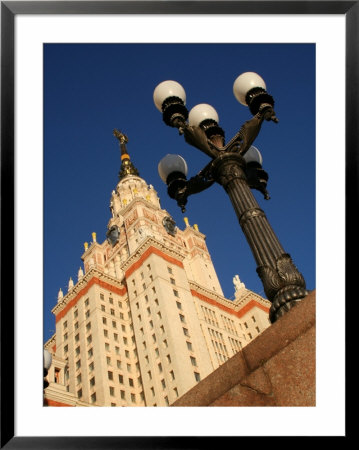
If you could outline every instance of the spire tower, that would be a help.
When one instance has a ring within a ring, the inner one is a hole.
[[[131,161],[128,153],[126,144],[128,143],[128,137],[117,129],[114,129],[113,134],[119,141],[120,148],[121,152],[121,168],[119,174],[119,179],[121,180],[127,176],[132,175],[139,176],[139,173]]]

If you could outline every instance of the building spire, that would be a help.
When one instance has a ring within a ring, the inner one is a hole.
[[[127,176],[132,175],[139,176],[139,172],[135,167],[130,160],[130,157],[128,153],[126,144],[128,143],[128,137],[117,129],[114,129],[113,134],[119,141],[121,152],[121,163],[122,161],[121,168],[119,174],[119,179],[121,180]]]

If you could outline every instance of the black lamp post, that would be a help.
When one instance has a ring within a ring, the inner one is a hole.
[[[264,120],[278,122],[274,110],[274,98],[268,94],[263,78],[252,72],[248,72],[239,76],[234,83],[233,92],[239,102],[249,107],[253,117],[244,124],[236,135],[225,145],[224,130],[218,125],[218,116],[214,108],[206,104],[196,105],[189,113],[185,105],[186,95],[182,86],[177,82],[168,80],[159,84],[154,91],[154,101],[157,108],[162,112],[164,122],[169,126],[177,128],[189,144],[199,149],[211,158],[210,162],[194,177],[187,179],[187,164],[180,155],[167,155],[160,162],[158,167],[160,176],[167,185],[169,197],[175,199],[184,213],[188,196],[202,191],[216,182],[223,186],[229,196],[245,236],[249,244],[257,264],[257,272],[263,284],[267,298],[272,303],[269,314],[270,322],[274,322],[307,295],[305,280],[294,264],[290,256],[284,250],[250,189],[256,189],[263,193],[265,199],[270,199],[266,188],[268,175],[262,168],[262,159],[258,150],[252,145],[258,134]]]

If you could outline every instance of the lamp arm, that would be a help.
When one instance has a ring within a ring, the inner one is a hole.
[[[207,137],[205,131],[201,127],[197,126],[191,126],[181,118],[176,118],[173,122],[173,126],[179,129],[179,133],[184,135],[185,140],[188,144],[197,148],[207,155],[214,159],[218,156],[219,150]]]
[[[215,181],[211,173],[212,165],[213,161],[209,162],[198,174],[186,181],[185,185],[177,190],[174,196],[176,200],[179,207],[181,208],[182,212],[185,212],[185,207],[187,200],[189,196],[203,191],[211,186]]]
[[[244,123],[239,131],[231,140],[226,146],[225,149],[226,152],[237,152],[243,156],[248,150],[255,140],[259,133],[264,120],[278,122],[273,109],[271,105],[267,104],[262,104],[257,114],[253,118],[249,120]]]

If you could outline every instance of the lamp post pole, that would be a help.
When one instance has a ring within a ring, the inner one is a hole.
[[[160,177],[168,184],[168,193],[184,211],[188,196],[206,189],[215,182],[223,186],[231,201],[241,227],[250,247],[257,265],[257,272],[261,280],[268,300],[272,303],[269,314],[269,319],[273,323],[299,301],[307,295],[305,280],[294,264],[289,254],[285,252],[269,223],[264,212],[259,206],[251,191],[251,187],[262,192],[265,198],[269,198],[266,188],[268,176],[261,167],[261,158],[257,149],[251,145],[260,131],[263,120],[278,122],[273,109],[274,99],[266,92],[264,82],[257,74],[244,73],[234,83],[234,94],[241,103],[248,105],[254,117],[245,123],[235,137],[225,146],[224,141],[224,132],[218,125],[218,117],[214,109],[208,105],[198,105],[191,110],[189,114],[185,106],[185,94],[183,88],[178,83],[171,81],[161,83],[154,92],[155,105],[163,112],[163,119],[167,125],[178,128],[186,141],[211,157],[210,163],[194,177],[187,180],[187,165],[181,156],[167,155],[159,164]],[[253,161],[252,154],[256,154],[257,161]],[[241,87],[235,91],[236,85]]]

